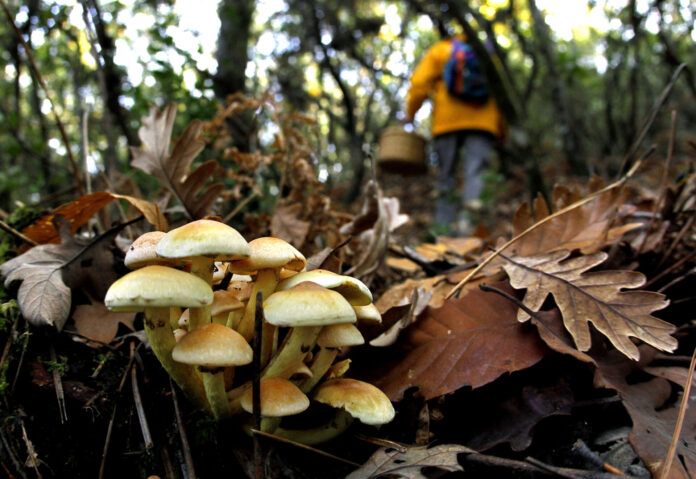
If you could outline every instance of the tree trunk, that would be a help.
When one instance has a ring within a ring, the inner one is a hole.
[[[246,67],[248,60],[248,46],[252,19],[255,6],[254,0],[221,0],[218,9],[218,13],[221,23],[218,36],[216,58],[218,64],[216,73],[213,79],[215,94],[225,104],[229,95],[240,92],[245,93]],[[251,148],[252,128],[253,123],[250,114],[239,114],[228,118],[227,125],[234,145],[241,151],[248,152]]]

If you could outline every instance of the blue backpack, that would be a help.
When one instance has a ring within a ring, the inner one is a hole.
[[[488,100],[489,93],[485,78],[479,61],[473,49],[469,44],[456,39],[452,39],[452,51],[443,71],[443,79],[448,92],[457,98],[466,102],[482,104]]]

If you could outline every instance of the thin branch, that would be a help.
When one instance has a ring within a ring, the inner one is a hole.
[[[38,244],[33,240],[23,234],[4,222],[0,220],[0,229],[1,229],[14,236],[26,243],[32,246],[37,246]]]
[[[361,467],[362,465],[358,463],[339,457],[319,449],[314,448],[310,446],[283,438],[270,433],[265,432],[255,429],[251,429],[252,434],[255,436],[262,436],[282,443],[289,444],[308,451],[342,462],[355,467]]]
[[[137,364],[134,363],[131,369],[131,380],[132,392],[137,415],[139,422],[146,450],[151,450],[154,446],[151,434],[150,433],[146,417],[139,390],[137,375]],[[134,343],[131,341],[131,355],[134,355]]]
[[[690,396],[690,392],[693,381],[694,371],[696,364],[696,349],[694,349],[686,383],[684,387],[683,395],[677,420],[673,434],[672,440],[666,457],[663,464],[660,474],[659,479],[665,479],[668,477],[674,457],[676,453],[679,437],[681,433],[688,403]]]
[[[63,386],[60,373],[58,368],[53,368],[52,375],[58,403],[61,422],[62,424],[68,421],[67,411],[66,406]],[[55,364],[57,363],[57,358],[54,346],[50,344],[49,351],[51,361]]]
[[[183,417],[182,417],[176,393],[176,389],[173,382],[169,377],[170,385],[170,389],[172,393],[172,398],[174,406],[175,416],[176,420],[182,447],[187,476],[190,479],[195,479],[196,475],[192,455],[184,425]]]
[[[615,182],[581,200],[571,204],[564,208],[542,219],[511,239],[495,251],[494,253],[484,260],[454,287],[447,295],[444,299],[448,299],[455,295],[467,283],[477,274],[487,266],[490,262],[507,248],[544,224],[554,219],[578,208],[600,196],[612,190],[623,186],[635,173],[642,163],[655,149],[654,144],[644,156],[634,163],[630,170],[621,178]]]

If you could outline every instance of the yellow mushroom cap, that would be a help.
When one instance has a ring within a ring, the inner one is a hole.
[[[317,344],[322,347],[329,348],[336,348],[361,345],[365,343],[363,336],[355,325],[351,323],[347,323],[343,324],[336,324],[325,326],[320,333],[317,339]]]
[[[176,361],[187,364],[201,366],[210,368],[243,365],[251,363],[253,355],[253,351],[251,347],[239,333],[225,326],[214,323],[210,323],[189,332],[178,341],[172,352],[172,358]]]
[[[156,249],[157,255],[168,258],[189,258],[200,256],[211,258],[217,261],[225,261],[249,257],[250,251],[249,245],[237,230],[221,222],[210,220],[196,220],[168,232],[158,243]]]
[[[125,275],[113,283],[106,294],[104,302],[108,309],[120,311],[140,311],[147,307],[168,307],[172,306],[187,307],[199,307],[210,305],[213,299],[213,291],[207,283],[194,275],[167,266],[152,265],[135,270]]]
[[[301,271],[306,265],[306,259],[294,246],[282,239],[273,237],[260,237],[249,242],[250,252],[250,256],[245,259],[235,261],[230,264],[230,270],[236,273],[248,273],[257,271],[263,269],[280,268],[284,268],[295,271]]]
[[[337,378],[326,381],[318,387],[314,395],[313,400],[338,408],[342,408],[365,424],[372,425],[378,425],[390,422],[395,416],[394,408],[387,396],[378,388],[366,382],[348,378]]]
[[[214,295],[213,302],[211,306],[211,315],[213,316],[245,307],[245,303],[236,298],[234,294],[225,290],[215,290]]]
[[[369,305],[372,301],[372,295],[369,289],[364,283],[357,279],[350,276],[341,275],[327,270],[319,269],[315,269],[310,271],[301,272],[280,282],[277,287],[278,291],[286,290],[302,282],[310,281],[341,293],[348,301],[352,305]]]
[[[322,326],[330,324],[349,323],[357,322],[354,310],[345,298],[337,292],[323,287],[311,282],[304,282],[284,291],[277,291],[269,296],[263,303],[264,315],[266,322],[278,326]]]
[[[265,378],[260,383],[260,415],[267,417],[280,417],[298,414],[308,408],[310,403],[309,398],[293,383],[289,380],[277,377]],[[240,403],[243,409],[249,413],[253,413],[252,396],[251,388],[244,392],[240,399]]]

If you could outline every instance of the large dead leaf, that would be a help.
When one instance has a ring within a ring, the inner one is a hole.
[[[299,249],[304,243],[310,228],[310,223],[301,219],[300,217],[302,205],[298,203],[294,203],[296,204],[277,206],[272,217],[270,227],[272,236],[283,239]]]
[[[669,303],[662,294],[648,291],[620,291],[624,288],[634,288],[642,286],[645,282],[644,274],[632,271],[601,271],[588,273],[587,271],[605,260],[608,254],[601,252],[565,260],[569,255],[569,251],[558,251],[540,256],[508,258],[504,268],[508,274],[513,287],[527,289],[523,302],[531,311],[538,311],[549,294],[552,294],[561,312],[565,326],[573,337],[579,351],[587,351],[591,345],[589,322],[610,340],[616,348],[632,359],[638,360],[640,353],[630,337],[637,338],[661,350],[672,351],[677,347],[677,340],[670,335],[676,327],[651,315],[653,311],[666,307]],[[521,309],[517,315],[519,321],[526,321],[530,316]]]
[[[440,308],[427,308],[419,320],[403,332],[399,345],[408,350],[386,367],[384,375],[373,380],[392,400],[400,400],[405,390],[414,386],[420,388],[419,392],[426,400],[453,392],[464,386],[478,387],[491,382],[505,373],[527,368],[541,360],[548,351],[534,330],[516,321],[516,305],[500,296],[475,289],[469,291],[459,299],[450,299]],[[496,287],[511,291],[508,285],[501,283]]]
[[[474,451],[463,446],[450,444],[443,444],[431,448],[423,447],[408,447],[405,452],[390,448],[379,448],[362,467],[348,475],[345,479],[368,479],[387,476],[411,479],[426,479],[426,476],[421,473],[421,469],[425,467],[433,467],[447,471],[461,471],[462,469],[457,460],[457,453],[470,453]]]
[[[617,209],[625,202],[625,192],[619,188],[613,188],[585,204],[556,217],[539,226],[511,246],[508,251],[512,251],[519,256],[529,256],[561,249],[579,249],[584,253],[594,252],[606,245],[615,242],[621,235],[642,225],[641,223],[631,223],[623,225],[613,225]],[[513,236],[520,234],[535,223],[550,215],[549,207],[544,199],[540,195],[534,202],[534,214],[526,201],[518,208],[513,220]],[[563,186],[555,186],[552,201],[556,211],[566,208],[582,199],[577,191],[570,190]],[[595,177],[590,184],[590,190],[598,190],[602,185]]]
[[[72,315],[77,333],[90,340],[105,344],[109,344],[113,340],[117,333],[119,323],[126,325],[129,329],[134,330],[133,324],[135,313],[111,312],[100,302],[92,302],[88,305],[78,305]]]
[[[133,158],[131,165],[141,169],[159,179],[178,199],[191,219],[200,219],[207,215],[209,210],[224,188],[223,184],[217,183],[205,187],[210,177],[219,167],[213,159],[204,163],[191,172],[190,168],[193,160],[203,148],[205,143],[201,138],[202,123],[197,120],[191,122],[176,143],[170,155],[169,152],[173,125],[176,113],[176,105],[171,104],[161,111],[154,107],[150,109],[149,115],[142,118],[142,127],[137,131],[143,145],[139,148],[131,147]]]
[[[59,216],[63,217],[70,225],[70,233],[74,234],[99,210],[116,199],[122,199],[127,201],[143,214],[146,220],[158,230],[167,231],[167,222],[156,204],[138,198],[101,191],[82,196],[74,201],[60,206],[48,214],[41,217],[33,224],[23,230],[23,234],[40,244],[60,242],[60,235],[55,225],[54,219]]]
[[[630,374],[642,371],[641,365],[627,359],[613,350],[602,357],[597,358],[598,368],[595,375],[596,385],[615,389],[619,394],[633,422],[633,427],[628,439],[638,454],[656,478],[659,474],[673,435],[679,408],[679,402],[667,403],[672,395],[672,389],[668,381],[658,377],[644,382],[629,384],[627,378]],[[675,459],[666,479],[684,479],[696,477],[696,408],[688,407],[686,412]]]

